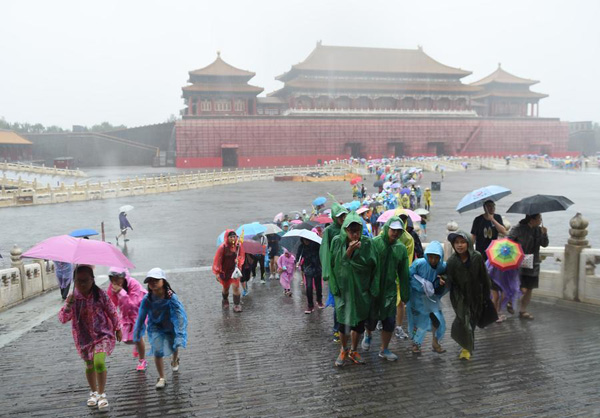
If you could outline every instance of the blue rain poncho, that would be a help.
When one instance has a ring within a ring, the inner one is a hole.
[[[424,338],[427,332],[432,331],[432,325],[430,315],[433,313],[440,323],[435,335],[439,342],[443,338],[446,328],[445,320],[442,311],[441,298],[447,291],[445,287],[440,286],[438,275],[443,275],[446,271],[446,264],[443,260],[444,257],[443,248],[440,242],[436,241],[432,241],[427,247],[424,253],[424,258],[416,259],[409,268],[411,292],[410,300],[407,304],[407,314],[410,332],[413,333],[413,342],[419,345],[422,344]],[[429,263],[428,258],[428,254],[435,254],[440,256],[440,260],[435,269]]]
[[[134,341],[137,342],[142,338],[146,329],[146,317],[147,323],[148,339],[151,347],[148,354],[157,357],[164,357],[172,355],[174,351],[181,347],[185,348],[187,343],[187,316],[184,308],[182,304],[175,293],[171,293],[170,298],[157,298],[148,293],[141,302],[139,312],[134,331]]]

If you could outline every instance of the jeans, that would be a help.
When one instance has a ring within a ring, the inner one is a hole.
[[[320,276],[314,277],[305,276],[306,290],[306,294],[308,302],[308,308],[310,309],[314,308],[313,295],[313,283],[316,290],[316,295],[317,303],[322,304],[322,280]]]

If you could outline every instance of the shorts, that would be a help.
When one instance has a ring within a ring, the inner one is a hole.
[[[393,332],[395,328],[396,322],[395,316],[390,317],[386,318],[382,321],[383,329],[383,331],[388,332]],[[376,328],[378,320],[368,319],[365,325],[367,330],[372,331]]]
[[[271,260],[274,260],[274,257],[278,257],[280,255],[279,252],[279,248],[271,247],[269,250],[268,255]]]
[[[360,334],[364,333],[366,320],[364,320],[359,322],[356,326],[352,326],[340,323],[338,331],[343,334],[350,334],[351,331],[354,331]]]
[[[520,286],[521,288],[530,289],[534,289],[538,288],[539,282],[539,276],[520,275]]]
[[[240,283],[240,279],[234,279],[232,278],[224,280],[219,278],[219,282],[220,282],[224,290],[228,290],[230,286],[239,287]]]

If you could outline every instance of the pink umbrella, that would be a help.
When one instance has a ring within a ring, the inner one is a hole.
[[[394,216],[398,216],[404,214],[408,215],[413,222],[417,222],[421,220],[421,217],[412,210],[404,209],[391,209],[386,211],[381,214],[377,220],[378,223],[383,223],[387,222],[390,218]]]
[[[304,221],[298,220],[300,219],[296,219],[289,222],[292,224],[300,224]]]
[[[414,222],[418,222],[421,221],[421,216],[415,212],[409,209],[400,208],[396,208],[396,215],[399,216],[403,214],[404,214],[408,215],[410,219]]]
[[[123,254],[120,250],[111,244],[102,241],[90,240],[76,238],[66,235],[62,235],[49,238],[37,244],[29,250],[22,254],[24,257],[45,259],[70,263],[75,264],[100,265],[127,268],[136,268]]]
[[[283,221],[284,218],[284,214],[281,212],[276,215],[275,216],[273,221],[275,222],[279,222]]]
[[[249,254],[258,255],[264,255],[265,253],[265,247],[258,242],[257,241],[249,240],[245,240],[242,245],[243,248],[245,253]]]

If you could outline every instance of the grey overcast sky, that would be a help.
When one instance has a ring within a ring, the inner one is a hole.
[[[440,62],[474,72],[464,82],[474,81],[494,71],[500,61],[504,69],[516,75],[542,81],[531,90],[550,94],[540,104],[540,117],[559,117],[566,121],[585,120],[600,121],[600,85],[598,73],[600,61],[600,0],[450,0],[368,0],[301,0],[240,1],[66,0],[0,0],[0,115],[9,121],[36,122],[68,128],[75,124],[90,125],[104,121],[135,126],[162,122],[182,108],[181,87],[186,85],[188,71],[208,65],[220,49],[224,60],[235,66],[257,73],[251,84],[265,87],[265,94],[282,86],[273,78],[307,57],[319,39],[326,45],[408,48],[424,47],[425,52]]]

